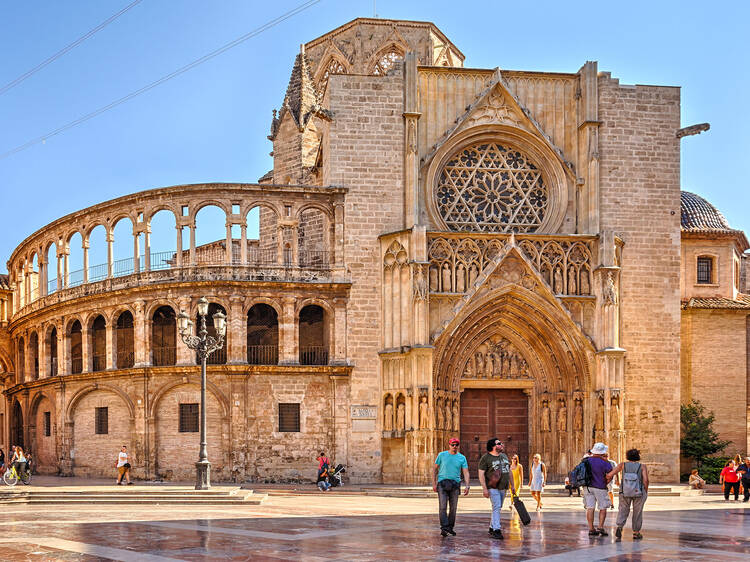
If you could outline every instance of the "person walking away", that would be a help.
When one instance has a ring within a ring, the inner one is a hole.
[[[615,509],[614,503],[613,486],[615,484],[620,485],[619,478],[617,475],[615,478],[608,480],[607,485],[608,496],[611,504],[610,509]],[[604,457],[605,460],[610,463],[612,469],[615,469],[617,467],[617,463],[609,459],[608,453]]]
[[[529,485],[532,497],[536,500],[537,504],[536,509],[537,512],[542,509],[541,494],[546,483],[547,473],[546,465],[541,461],[541,455],[538,453],[534,455],[532,465],[530,468],[529,481]]]
[[[439,517],[442,536],[456,535],[454,529],[458,499],[462,474],[466,483],[464,495],[468,495],[470,487],[469,483],[470,479],[467,460],[464,455],[458,452],[460,443],[458,439],[452,437],[449,441],[449,449],[439,453],[434,463],[432,479],[433,485],[433,491],[437,492],[439,501]]]
[[[719,481],[723,486],[725,501],[729,501],[730,492],[734,492],[734,501],[739,501],[739,491],[740,479],[735,469],[734,461],[731,460],[726,463],[720,474]]]
[[[523,474],[523,467],[520,463],[519,455],[514,454],[511,459],[511,466],[510,464],[511,473],[514,485],[514,491],[512,491],[511,501],[509,503],[509,507],[512,512],[513,508],[513,500],[520,495],[524,477]]]
[[[703,489],[705,486],[705,480],[699,476],[697,469],[692,469],[689,479],[688,484],[691,489]]]
[[[591,450],[591,457],[586,459],[591,471],[591,480],[588,485],[584,487],[583,501],[586,513],[589,530],[589,536],[609,536],[604,527],[608,509],[610,505],[607,489],[606,475],[612,470],[610,463],[603,458],[608,451],[608,447],[603,443],[597,442]],[[597,506],[599,510],[598,528],[594,528],[594,516]]]
[[[743,502],[747,502],[750,501],[750,456],[745,458],[744,463],[737,467],[736,472],[741,478],[741,483],[743,487]]]
[[[124,444],[118,454],[118,458],[116,464],[118,475],[116,481],[116,485],[121,485],[123,480],[126,479],[127,485],[132,485],[130,479],[129,472],[131,465],[129,462],[129,456],[127,452],[127,448]]]
[[[501,511],[507,489],[510,485],[512,496],[516,494],[516,486],[511,474],[510,463],[507,456],[504,452],[504,445],[498,438],[491,438],[486,445],[487,452],[480,459],[478,467],[478,478],[483,490],[483,495],[491,501],[492,510],[489,531],[491,537],[497,539],[503,539],[501,527]]]
[[[634,541],[644,538],[641,533],[643,508],[648,496],[649,481],[647,467],[640,463],[640,453],[638,449],[631,449],[626,452],[626,462],[620,464],[607,474],[607,480],[611,481],[621,472],[621,485],[619,491],[619,508],[616,523],[616,530],[615,534],[618,541],[622,536],[622,530],[627,520],[632,504],[632,517],[631,521]]]

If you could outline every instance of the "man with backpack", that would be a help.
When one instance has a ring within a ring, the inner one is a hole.
[[[633,540],[643,539],[641,532],[643,507],[647,498],[649,483],[647,467],[640,463],[640,452],[636,449],[631,449],[626,452],[626,462],[620,464],[606,475],[609,481],[617,474],[622,472],[621,480],[619,509],[616,523],[617,527],[615,533],[617,540],[621,539],[622,531],[630,511],[631,503],[633,510],[632,518]]]
[[[609,463],[604,457],[608,451],[608,447],[602,443],[596,443],[590,452],[591,456],[585,459],[573,470],[574,480],[573,485],[584,487],[583,501],[587,514],[587,519],[589,530],[589,536],[609,536],[604,527],[608,509],[611,505],[607,489],[607,474],[613,469]],[[599,528],[594,528],[594,514],[598,506],[599,512]]]
[[[504,451],[504,445],[498,438],[493,438],[488,441],[486,446],[487,452],[480,459],[478,467],[478,478],[483,490],[483,496],[491,500],[492,510],[489,531],[491,537],[497,539],[503,539],[500,522],[501,516],[501,511],[507,489],[511,487],[512,494],[516,493],[514,480],[511,476],[510,463]]]

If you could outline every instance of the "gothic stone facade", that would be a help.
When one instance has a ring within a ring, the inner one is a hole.
[[[175,332],[175,314],[184,309],[193,318],[201,294],[228,316],[227,346],[208,365],[208,439],[214,479],[312,479],[318,450],[347,465],[352,481],[425,483],[435,455],[452,435],[461,435],[464,451],[475,465],[482,441],[496,434],[526,461],[538,451],[559,479],[595,440],[608,443],[616,460],[632,445],[641,448],[654,480],[675,481],[679,470],[679,403],[691,396],[709,399],[710,351],[725,329],[736,335],[724,353],[733,360],[732,377],[744,378],[746,315],[727,313],[716,332],[715,313],[690,302],[693,240],[681,239],[679,158],[680,92],[676,87],[624,86],[590,61],[571,74],[464,68],[464,55],[432,23],[358,19],[304,45],[294,63],[287,91],[271,122],[274,168],[255,184],[212,184],[163,188],[126,196],[63,217],[25,239],[8,259],[9,277],[0,288],[0,359],[6,397],[0,419],[3,446],[20,442],[35,452],[39,472],[107,476],[120,444],[131,446],[137,478],[191,479],[197,451],[198,364]],[[208,205],[226,214],[226,236],[208,245],[196,245],[197,215]],[[732,416],[721,429],[746,446],[747,397],[744,385],[732,398]],[[153,217],[166,213],[175,224],[174,250],[152,253],[150,238]],[[715,268],[740,260],[747,240],[713,232],[715,247]],[[133,257],[121,263],[112,258],[118,224],[128,220]],[[94,229],[103,228],[108,260],[100,266],[88,263]],[[259,218],[258,238],[249,235],[247,216],[254,211]],[[708,299],[733,276],[700,288]],[[723,304],[745,302],[738,283]],[[70,254],[81,252],[83,269],[71,272]]]

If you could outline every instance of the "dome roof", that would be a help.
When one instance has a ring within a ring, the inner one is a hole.
[[[684,231],[733,231],[724,216],[713,205],[703,198],[691,192],[681,191],[681,229]]]

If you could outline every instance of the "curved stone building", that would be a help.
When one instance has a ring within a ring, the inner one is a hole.
[[[679,402],[695,397],[711,403],[712,345],[732,330],[732,340],[722,351],[741,392],[732,392],[730,416],[719,427],[737,443],[747,446],[747,322],[750,299],[742,293],[745,240],[708,202],[679,188],[679,88],[622,85],[590,61],[570,74],[464,68],[464,55],[432,23],[359,18],[304,45],[295,60],[286,94],[270,125],[274,167],[255,184],[202,184],[153,189],[104,202],[63,217],[25,238],[8,259],[8,278],[0,278],[0,367],[6,397],[0,412],[1,444],[30,447],[41,473],[109,476],[120,444],[130,445],[136,478],[192,479],[198,439],[199,365],[176,331],[176,315],[182,311],[195,318],[200,296],[228,317],[226,346],[208,360],[208,453],[214,480],[311,479],[318,450],[347,465],[353,481],[425,483],[435,455],[456,434],[474,470],[485,440],[496,434],[524,459],[540,451],[553,479],[562,477],[594,440],[609,442],[615,460],[630,446],[639,446],[655,480],[676,481],[679,470]],[[206,244],[197,244],[199,215],[209,206],[225,217],[226,234]],[[152,247],[152,227],[157,216],[175,226],[171,247]],[[95,238],[106,261],[91,264]],[[127,259],[115,259],[115,246],[130,248]]]

